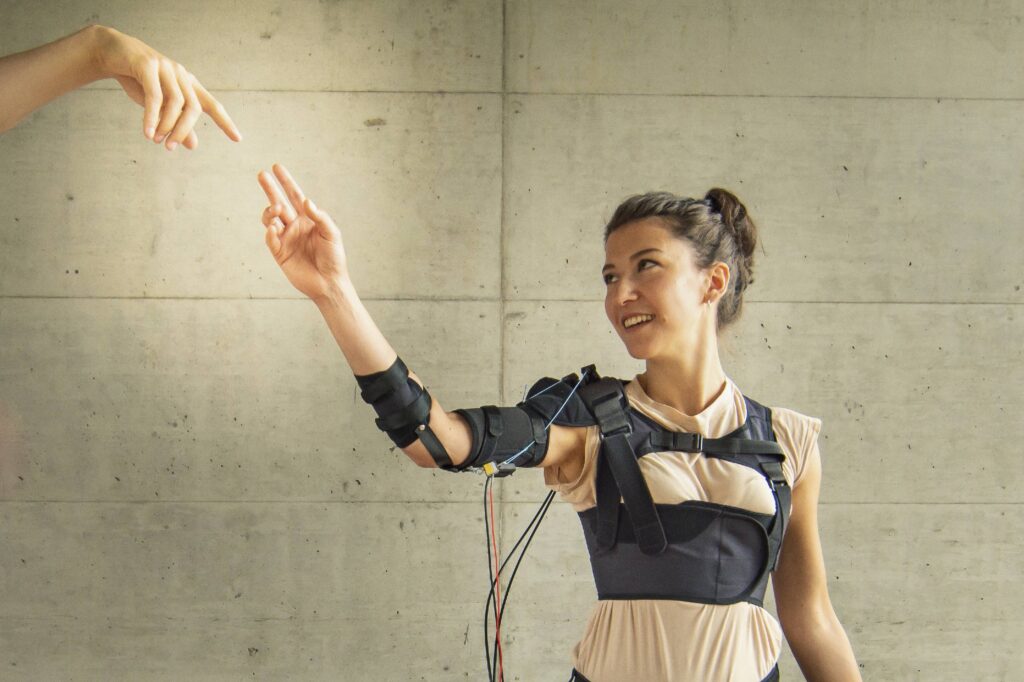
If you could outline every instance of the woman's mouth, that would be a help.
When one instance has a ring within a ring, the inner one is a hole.
[[[637,314],[625,318],[622,322],[624,329],[628,330],[645,324],[654,319],[654,316],[649,314]]]

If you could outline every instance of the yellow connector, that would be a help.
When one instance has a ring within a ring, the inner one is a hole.
[[[502,477],[510,475],[514,472],[516,468],[515,465],[502,463],[498,464],[491,462],[487,462],[482,468],[483,472],[490,477]]]

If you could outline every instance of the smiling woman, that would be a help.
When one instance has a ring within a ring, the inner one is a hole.
[[[626,199],[606,227],[605,310],[630,355],[645,362],[646,370],[631,381],[601,378],[591,366],[579,378],[541,379],[518,406],[445,411],[401,361],[368,314],[351,280],[338,226],[308,199],[284,167],[258,177],[271,204],[262,212],[267,245],[292,285],[316,302],[357,379],[363,397],[378,413],[377,423],[417,465],[455,471],[478,467],[490,475],[508,473],[518,466],[543,467],[546,484],[571,504],[581,518],[599,598],[574,654],[573,679],[592,682],[700,680],[704,682],[754,682],[777,679],[783,630],[808,680],[852,681],[860,678],[853,652],[829,600],[817,527],[817,505],[821,473],[817,439],[820,421],[783,408],[769,408],[743,395],[721,367],[717,331],[741,313],[743,293],[751,281],[756,229],[739,200],[726,190],[713,189],[700,201],[657,192]],[[782,626],[762,606],[770,578]]]

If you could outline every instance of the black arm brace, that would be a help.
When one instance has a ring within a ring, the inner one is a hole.
[[[577,377],[571,375],[560,380],[542,379],[530,391],[531,397],[514,407],[485,406],[480,408],[455,410],[469,425],[472,438],[471,450],[467,459],[458,466],[454,465],[443,445],[429,427],[429,418],[432,401],[428,392],[409,377],[408,369],[399,358],[386,371],[356,377],[363,398],[377,413],[376,426],[388,434],[398,447],[405,447],[419,438],[440,468],[451,471],[459,471],[492,463],[498,464],[508,460],[516,467],[531,467],[540,465],[546,455],[548,446],[547,422],[574,425],[585,419],[586,407],[571,393]]]
[[[458,468],[481,467],[488,463],[501,463],[508,460],[517,467],[531,467],[539,465],[547,453],[548,440],[545,422],[536,412],[522,405],[514,407],[485,406],[480,408],[455,410],[468,423],[472,434],[472,445],[469,458]]]
[[[420,439],[439,468],[450,470],[454,468],[446,449],[428,425],[432,400],[428,392],[411,378],[405,365],[399,357],[386,371],[355,377],[361,390],[361,397],[374,408],[378,415],[375,422],[379,429],[386,432],[396,445],[403,448]]]

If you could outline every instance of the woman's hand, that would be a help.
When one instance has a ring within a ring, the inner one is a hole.
[[[283,166],[275,163],[272,175],[264,170],[259,173],[258,180],[270,203],[261,216],[266,230],[266,242],[269,250],[292,285],[315,302],[319,304],[351,284],[340,231],[328,214],[318,209],[312,201],[305,197],[301,189]]]
[[[224,108],[184,66],[168,58],[141,41],[111,28],[95,26],[94,59],[103,77],[115,78],[130,98],[144,108],[143,127],[145,136],[172,151],[179,143],[191,150],[198,146],[198,139],[193,129],[202,113],[207,113],[232,141],[241,141],[241,134]]]

